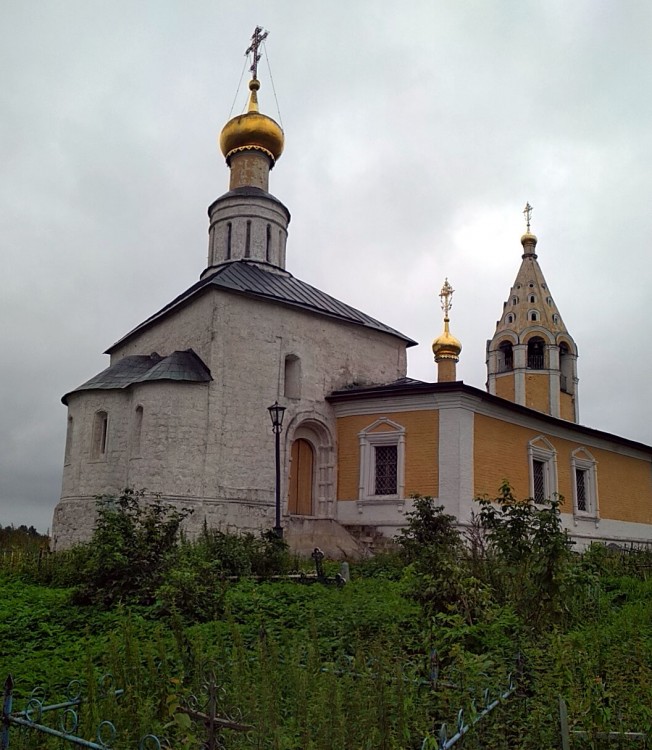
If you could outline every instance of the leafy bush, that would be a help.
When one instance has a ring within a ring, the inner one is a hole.
[[[575,572],[571,560],[570,549],[573,543],[562,526],[559,508],[564,499],[558,496],[543,506],[535,504],[532,499],[517,500],[508,482],[501,484],[499,496],[492,500],[485,498],[477,499],[481,507],[479,519],[487,541],[486,569],[492,586],[501,601],[509,601],[534,625],[558,621],[563,614],[566,589],[572,586]]]
[[[127,488],[118,497],[104,496],[97,500],[97,524],[91,540],[76,551],[80,583],[75,593],[77,603],[91,603],[109,606],[121,601],[148,605],[155,601],[157,590],[167,574],[177,542],[181,521],[192,511],[179,509],[163,504],[157,496],[152,500],[146,499],[144,491],[137,491]]]

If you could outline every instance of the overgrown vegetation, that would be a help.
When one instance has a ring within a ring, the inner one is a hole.
[[[506,482],[495,499],[479,499],[474,523],[462,533],[432,498],[417,497],[395,553],[352,565],[352,581],[343,590],[279,579],[295,563],[276,536],[234,536],[206,528],[196,541],[186,540],[178,533],[184,513],[130,491],[100,505],[98,529],[91,543],[46,559],[25,552],[22,564],[6,562],[0,581],[0,639],[7,654],[2,663],[17,679],[17,702],[35,683],[45,683],[49,690],[81,674],[89,687],[107,670],[128,693],[102,710],[96,694],[86,703],[81,720],[86,734],[109,712],[120,732],[115,748],[137,746],[138,737],[152,731],[168,737],[174,748],[199,748],[205,731],[177,710],[187,694],[201,692],[205,677],[213,672],[224,691],[220,710],[238,709],[251,732],[226,734],[226,747],[291,749],[417,748],[445,721],[452,724],[460,707],[470,715],[483,690],[505,688],[509,672],[516,674],[518,692],[465,739],[464,748],[535,748],[560,746],[557,701],[561,694],[568,704],[571,723],[594,736],[584,747],[600,747],[595,733],[607,730],[649,731],[652,718],[652,556],[648,550],[615,551],[594,545],[582,554],[575,553],[561,525],[558,501],[544,507],[516,499]],[[12,748],[49,747],[46,740],[16,733]]]

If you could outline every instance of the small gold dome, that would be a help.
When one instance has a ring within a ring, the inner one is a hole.
[[[253,150],[262,151],[271,157],[273,163],[281,156],[284,146],[284,134],[282,128],[271,118],[258,112],[257,92],[260,87],[260,82],[256,79],[252,79],[249,84],[250,95],[248,111],[244,114],[235,117],[228,121],[222,130],[220,136],[220,148],[228,164],[231,154],[238,151]]]
[[[444,319],[444,332],[433,341],[432,348],[433,353],[436,359],[458,359],[462,349],[460,341],[449,332],[449,319]]]
[[[527,243],[531,243],[536,245],[538,241],[537,236],[529,232],[527,232],[521,236],[521,244],[524,245]]]

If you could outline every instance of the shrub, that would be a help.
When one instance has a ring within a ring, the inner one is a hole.
[[[73,598],[79,603],[92,603],[109,606],[121,601],[149,605],[155,601],[156,591],[163,581],[171,561],[171,553],[177,544],[180,523],[192,511],[179,509],[163,504],[157,496],[152,500],[145,500],[145,490],[137,491],[127,488],[118,497],[106,496],[98,498],[97,505],[98,512],[97,523],[91,541],[77,550],[80,581]]]
[[[573,543],[562,526],[559,508],[564,499],[558,496],[545,505],[536,505],[532,499],[518,500],[507,481],[500,486],[499,496],[495,499],[479,498],[480,509],[479,520],[487,541],[487,572],[494,590],[503,601],[510,601],[522,615],[526,614],[531,624],[560,619],[564,607],[564,589],[573,579],[570,550]]]

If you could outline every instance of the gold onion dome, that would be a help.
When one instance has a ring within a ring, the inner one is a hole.
[[[252,150],[262,151],[271,158],[273,164],[281,156],[284,146],[284,134],[282,128],[271,118],[258,112],[257,92],[261,86],[258,78],[253,78],[249,84],[250,94],[248,111],[229,120],[223,128],[220,135],[220,148],[228,164],[231,156],[236,152]]]
[[[462,349],[461,342],[449,332],[449,318],[444,318],[444,331],[441,335],[434,339],[432,346],[432,351],[437,359],[458,359]]]

